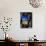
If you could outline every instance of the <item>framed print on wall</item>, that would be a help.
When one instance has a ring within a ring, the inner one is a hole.
[[[20,27],[23,28],[32,28],[32,12],[20,12]]]

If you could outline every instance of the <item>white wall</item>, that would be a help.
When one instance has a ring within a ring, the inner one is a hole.
[[[45,11],[46,12],[46,8],[44,8],[45,6],[43,5],[44,7],[40,7],[40,8],[34,8],[29,3],[29,1],[28,0],[0,0],[0,17],[4,17],[5,15],[6,17],[12,17],[13,19],[12,25],[10,31],[7,32],[10,33],[13,37],[16,38],[16,40],[27,40],[29,37],[31,37],[35,34],[37,35],[37,37],[39,40],[44,40],[45,39],[45,35],[46,33],[45,33],[45,22],[46,20],[45,20],[45,15],[46,15]],[[22,29],[20,28],[20,12],[32,12],[34,14],[32,16],[33,17],[33,27],[29,29]],[[0,36],[0,39],[2,39],[2,36]],[[0,33],[2,33],[2,31]],[[45,34],[44,33],[45,33]]]

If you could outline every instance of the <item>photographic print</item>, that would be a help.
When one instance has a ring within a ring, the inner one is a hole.
[[[20,12],[20,24],[21,28],[32,28],[32,12]]]

